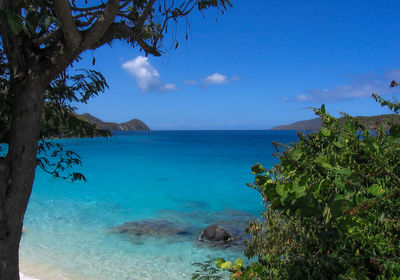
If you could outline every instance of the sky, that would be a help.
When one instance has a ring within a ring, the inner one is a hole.
[[[189,25],[183,20],[176,27],[176,33],[169,32],[163,45],[162,57],[145,56],[145,54],[123,42],[119,42],[82,54],[82,60],[71,69],[92,68],[104,74],[110,88],[85,104],[78,104],[77,113],[87,112],[105,121],[124,122],[134,118],[142,119],[152,130],[174,130],[265,129],[315,117],[311,109],[325,104],[328,112],[336,116],[342,111],[354,116],[390,113],[371,98],[373,91],[389,99],[397,95],[397,88],[389,89],[390,80],[400,79],[400,39],[399,2],[388,0],[318,0],[254,0],[250,1],[232,0],[233,6],[223,14],[212,9],[204,13],[193,12],[188,19]],[[175,49],[174,37],[180,45]],[[92,66],[92,57],[96,57],[96,64]],[[186,29],[190,35],[185,41]]]

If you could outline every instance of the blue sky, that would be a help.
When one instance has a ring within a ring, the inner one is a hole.
[[[377,92],[388,98],[396,95],[396,89],[389,89],[391,79],[400,79],[400,45],[398,11],[400,4],[396,1],[383,0],[291,1],[254,0],[250,1],[232,0],[233,6],[222,15],[215,10],[206,11],[205,16],[194,12],[189,18],[190,25],[189,40],[185,40],[186,25],[183,21],[177,28],[178,50],[174,48],[172,31],[167,35],[162,56],[144,58],[144,54],[122,42],[118,42],[84,54],[83,61],[74,67],[91,67],[92,55],[97,59],[94,68],[104,74],[110,87],[106,92],[84,104],[78,106],[78,113],[88,112],[105,121],[123,122],[137,117],[156,130],[177,129],[267,129],[277,125],[313,118],[313,112],[307,107],[319,107],[322,103],[326,104],[328,111],[335,115],[340,111],[355,115],[375,115],[389,112],[371,100],[371,92]]]

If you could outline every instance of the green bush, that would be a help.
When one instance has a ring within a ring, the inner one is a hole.
[[[268,208],[263,215],[263,220],[251,221],[247,230],[253,237],[245,254],[249,257],[258,257],[259,263],[248,266],[244,271],[256,268],[260,265],[264,268],[259,276],[263,279],[398,279],[400,273],[400,125],[392,124],[390,130],[386,132],[384,124],[378,125],[376,131],[368,131],[362,123],[347,115],[344,125],[340,125],[337,119],[326,113],[324,104],[320,109],[315,109],[315,113],[321,117],[323,125],[319,132],[298,134],[298,142],[287,146],[276,144],[280,163],[269,170],[258,164],[251,168],[256,176],[253,188],[260,192]],[[395,104],[374,96],[382,104],[388,106],[398,114],[398,108]]]
[[[248,258],[257,258],[258,261],[246,266],[228,269],[231,273],[230,278],[239,280],[280,279],[400,279],[400,125],[391,123],[377,124],[376,130],[370,131],[358,120],[346,115],[346,122],[339,124],[338,119],[326,113],[324,104],[320,109],[313,110],[322,119],[322,127],[319,132],[307,133],[298,133],[298,142],[289,145],[275,144],[279,161],[272,169],[267,169],[259,164],[252,167],[255,178],[254,184],[249,185],[260,193],[267,208],[260,219],[250,221],[246,231],[253,236],[245,253]],[[398,114],[400,110],[400,105],[372,95],[378,102]],[[385,130],[385,125],[390,127],[389,131]]]

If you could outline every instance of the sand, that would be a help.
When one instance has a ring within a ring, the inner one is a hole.
[[[31,278],[27,276],[26,276],[22,273],[20,271],[20,280],[40,280],[35,278]]]

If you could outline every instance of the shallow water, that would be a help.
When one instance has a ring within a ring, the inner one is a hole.
[[[287,142],[296,141],[295,133],[282,131],[156,131],[152,132],[139,132],[107,138],[57,140],[81,156],[84,165],[78,169],[88,178],[88,183],[73,183],[53,178],[38,169],[33,191],[24,222],[25,231],[21,243],[21,258],[27,270],[35,271],[34,267],[41,265],[55,274],[57,279],[124,279],[128,280],[163,279],[189,279],[195,269],[191,263],[204,261],[210,256],[234,259],[242,255],[241,249],[233,247],[212,247],[197,240],[201,229],[212,223],[227,224],[242,230],[249,219],[258,215],[263,208],[262,202],[257,192],[247,187],[245,183],[253,180],[250,167],[258,162],[269,168],[276,161],[272,154],[274,150],[271,141]],[[165,236],[134,236],[113,232],[114,227],[130,221],[156,221],[170,221],[174,226],[187,229],[189,234],[169,234]]]

